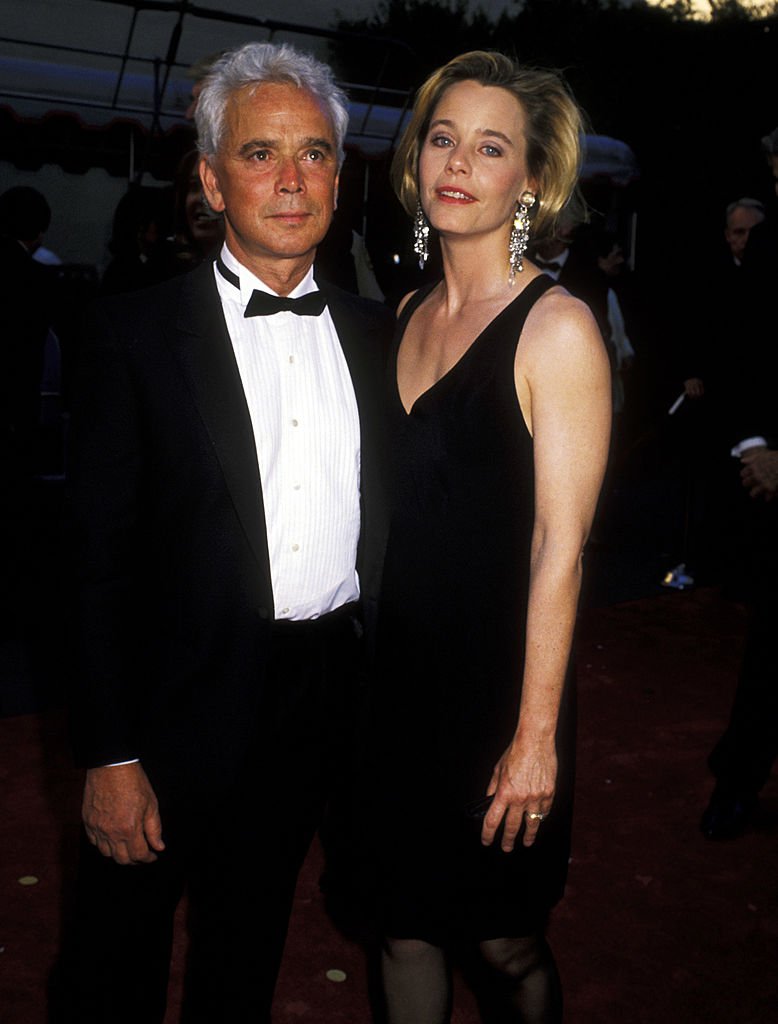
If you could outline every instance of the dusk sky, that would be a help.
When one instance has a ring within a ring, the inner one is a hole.
[[[291,15],[288,0],[264,0],[262,7],[264,16],[271,19],[288,20],[298,24],[310,24],[321,28],[330,25],[334,17],[334,12],[341,12],[343,16],[351,18],[369,16],[378,6],[379,0],[342,0],[333,4],[319,0],[297,0]],[[494,18],[506,10],[515,10],[517,4],[508,0],[470,0],[471,9],[481,8]],[[695,0],[695,5],[702,14],[708,14],[711,8],[707,0]],[[240,9],[244,4],[230,0],[229,9]],[[760,6],[760,0],[745,0],[745,6]],[[256,4],[251,0],[245,3],[247,9],[256,10]],[[660,4],[662,0],[649,0],[649,2]]]

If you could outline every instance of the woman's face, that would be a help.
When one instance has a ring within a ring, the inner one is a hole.
[[[526,166],[525,114],[518,100],[505,89],[466,80],[448,87],[434,111],[426,137],[422,141],[419,160],[419,191],[422,205],[431,224],[442,234],[469,235],[508,230],[519,196],[526,190],[536,191]]]

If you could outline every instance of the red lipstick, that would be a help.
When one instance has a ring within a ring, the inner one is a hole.
[[[449,203],[460,204],[471,203],[476,201],[475,197],[461,188],[456,186],[448,186],[444,185],[436,189],[436,195],[442,202]]]

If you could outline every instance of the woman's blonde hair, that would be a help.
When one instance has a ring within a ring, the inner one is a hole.
[[[560,74],[553,71],[521,67],[503,54],[486,51],[473,51],[458,56],[433,73],[417,92],[410,122],[403,134],[393,159],[391,173],[393,186],[405,210],[413,217],[419,204],[418,171],[419,154],[434,112],[446,89],[458,82],[469,80],[506,89],[519,101],[526,117],[527,170],[537,186],[537,201],[534,208],[533,235],[550,235],[561,211],[571,204],[581,208],[575,212],[580,216],[584,208],[576,188],[581,164],[581,141],[584,129],[583,116]]]

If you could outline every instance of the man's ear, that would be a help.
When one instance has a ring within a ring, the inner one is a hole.
[[[203,189],[204,194],[209,206],[217,213],[225,211],[225,205],[219,185],[218,177],[217,173],[208,157],[204,156],[200,160],[198,170]]]
[[[339,173],[335,179],[334,185],[333,206],[333,210],[337,210],[338,204],[339,182]]]

